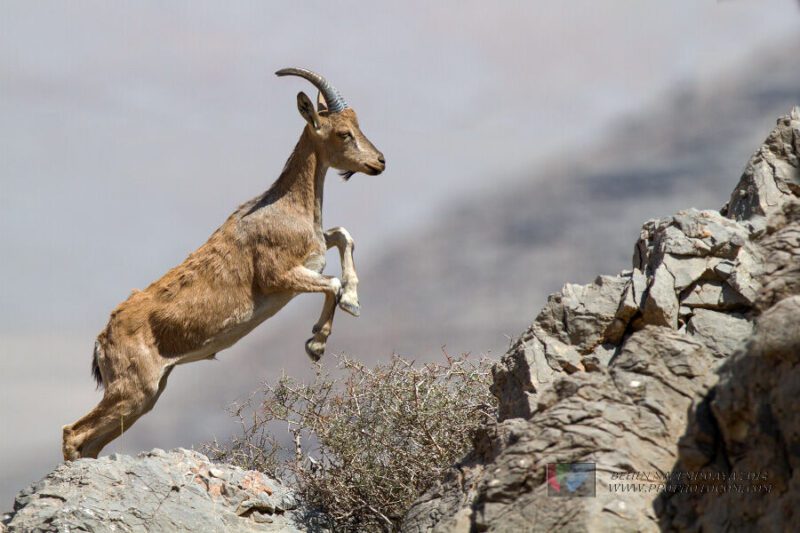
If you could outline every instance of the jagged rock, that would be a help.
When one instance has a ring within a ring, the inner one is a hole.
[[[675,279],[666,266],[662,264],[656,270],[651,280],[643,311],[643,318],[645,323],[668,327],[675,329],[677,326],[679,304],[677,296],[675,292]]]
[[[734,271],[734,263],[725,259],[724,261],[721,261],[714,266],[714,272],[722,278],[727,279]]]
[[[528,418],[533,412],[535,408],[535,394],[541,384],[549,382],[555,372],[547,364],[542,345],[529,331],[516,341],[506,354],[504,359],[505,364],[501,366],[497,365],[492,368],[493,377],[492,392],[496,397],[508,398],[508,400],[499,405],[498,416],[500,420],[519,417]]]
[[[665,255],[661,266],[665,268],[674,278],[674,289],[681,291],[690,286],[703,277],[708,275],[709,271],[716,271],[716,267],[724,260],[714,257],[679,257],[671,255]]]
[[[747,242],[750,232],[744,226],[726,218],[717,211],[689,209],[680,212],[673,217],[674,223],[679,230],[688,238],[702,243],[703,248],[707,250],[707,254],[717,257],[731,259],[735,257],[739,249]],[[670,250],[665,248],[665,252],[674,253]]]
[[[738,309],[747,309],[749,306],[749,302],[726,283],[715,280],[708,281],[694,285],[685,295],[681,300],[682,304],[690,308],[699,308],[730,311]]]
[[[687,325],[687,332],[702,342],[718,357],[723,357],[728,354],[734,353],[736,349],[740,348],[752,332],[752,323],[741,315],[723,313],[704,309],[695,309],[693,314]]]
[[[61,465],[39,482],[20,492],[15,501],[13,513],[4,521],[9,532],[52,531],[89,531],[254,532],[324,531],[323,517],[302,508],[291,490],[263,474],[227,465],[216,465],[203,455],[189,450],[177,449],[169,452],[156,450],[133,457],[115,454],[98,459],[83,459]]]
[[[631,273],[631,281],[627,286],[616,317],[620,321],[626,324],[631,321],[642,308],[647,291],[647,286],[648,282],[647,278],[640,270],[635,268]]]
[[[599,276],[593,283],[586,285],[566,284],[560,293],[551,296],[546,305],[535,321],[541,328],[542,332],[539,336],[545,338],[549,337],[575,349],[581,353],[589,353],[599,344],[613,335],[608,329],[614,324],[621,296],[630,282],[629,277],[617,276]]]
[[[785,204],[781,213],[771,219],[769,235],[760,241],[765,260],[759,304],[765,310],[758,319],[756,328],[743,349],[731,356],[721,368],[719,382],[690,414],[690,419],[679,446],[680,453],[672,471],[694,476],[694,481],[677,484],[663,491],[656,503],[662,529],[673,531],[711,531],[728,528],[734,523],[738,529],[754,531],[790,530],[797,521],[800,501],[800,412],[797,408],[797,399],[800,394],[800,272],[797,261],[800,254],[800,203],[793,201]]]
[[[581,360],[585,370],[589,372],[594,371],[599,371],[607,367],[612,359],[616,354],[617,346],[611,343],[607,343],[596,347],[594,351],[586,356],[584,356]]]
[[[720,372],[720,382],[709,397],[710,409],[698,409],[680,446],[681,454],[673,470],[703,475],[708,482],[683,485],[663,494],[658,504],[664,529],[681,531],[715,531],[736,523],[741,530],[761,531],[783,529],[777,526],[797,523],[800,506],[800,421],[797,408],[797,398],[800,393],[800,296],[792,296],[781,301],[760,316],[757,329],[746,350],[731,357]],[[699,493],[698,485],[705,486],[706,494]]]
[[[686,409],[711,376],[709,369],[715,362],[714,356],[700,343],[670,329],[651,326],[633,334],[608,371],[575,374],[558,379],[540,395],[535,416],[527,420],[513,419],[502,422],[496,432],[505,436],[495,439],[483,455],[487,460],[482,468],[476,468],[474,458],[453,470],[454,474],[415,505],[405,522],[403,531],[425,531],[436,525],[442,531],[469,531],[469,527],[457,530],[456,523],[472,524],[478,531],[530,531],[534,523],[537,530],[610,531],[652,529],[656,516],[650,509],[652,494],[637,495],[598,491],[597,497],[569,500],[569,513],[565,515],[565,500],[547,495],[545,476],[547,463],[591,461],[603,466],[597,474],[599,488],[613,483],[612,474],[636,470],[667,469],[674,461],[675,453],[669,449],[673,437],[683,426]],[[440,525],[430,518],[442,515],[449,519]],[[467,484],[462,473],[465,469],[472,473]],[[626,454],[624,450],[636,450],[637,454]],[[580,527],[567,527],[575,521]],[[468,523],[463,518],[472,515]]]
[[[778,214],[772,221],[767,234],[760,242],[763,258],[763,267],[760,272],[761,287],[756,300],[756,307],[760,309],[767,309],[782,299],[794,294],[800,293],[800,227],[790,221],[800,220],[800,202],[796,200],[785,204],[783,212]]]
[[[535,404],[535,393],[543,384],[552,382],[556,376],[585,370],[584,356],[594,353],[603,343],[619,341],[633,313],[621,306],[629,287],[633,292],[634,280],[643,286],[643,275],[628,274],[618,276],[600,276],[591,284],[586,285],[566,284],[560,292],[550,296],[547,303],[532,325],[512,346],[506,355],[507,364],[493,368],[493,391],[499,397],[509,398],[508,402],[501,403],[499,415],[501,420],[520,416],[529,417]],[[594,354],[597,359],[609,359],[606,355],[607,350],[601,350]],[[588,362],[591,366],[594,360],[589,358]],[[636,290],[643,291],[641,286]]]
[[[731,268],[730,274],[725,275],[725,265],[718,265],[723,268],[721,277],[725,279],[725,283],[735,290],[739,297],[745,300],[747,305],[752,306],[756,299],[760,284],[757,280],[762,274],[763,265],[765,264],[764,258],[759,256],[760,252],[754,249],[752,244],[748,243],[739,252]],[[719,267],[714,270],[718,273]]]
[[[765,217],[779,212],[787,199],[800,195],[800,163],[797,158],[800,151],[800,107],[795,107],[789,115],[780,119],[777,127],[769,136],[764,144],[750,160],[739,183],[732,193],[727,209],[727,215],[737,220],[743,220],[759,216]]]
[[[546,360],[549,366],[554,367],[555,370],[560,370],[567,373],[572,373],[581,369],[580,354],[576,348],[572,345],[564,343],[557,339],[541,333],[537,327],[537,338],[541,339]]]
[[[692,268],[692,264],[699,266],[708,264],[694,259],[712,257],[722,259],[734,259],[739,250],[748,240],[752,232],[746,225],[726,218],[717,211],[689,209],[664,219],[647,221],[643,226],[640,238],[635,248],[634,267],[650,274],[663,263],[665,256],[671,256],[680,263],[681,270],[686,260],[693,259],[686,267]],[[685,286],[699,278],[695,278],[681,284]],[[682,276],[691,276],[691,271],[681,273]],[[676,271],[670,269],[674,276]],[[701,268],[698,275],[705,269]]]
[[[779,516],[780,504],[797,508],[800,491],[800,418],[791,404],[800,393],[800,376],[796,372],[800,354],[800,303],[784,299],[780,316],[765,314],[759,322],[759,331],[749,343],[753,314],[800,290],[800,203],[793,199],[800,191],[798,178],[800,107],[781,120],[749,165],[724,213],[689,209],[667,218],[645,222],[634,251],[633,270],[583,286],[568,285],[550,299],[534,323],[513,345],[493,370],[493,392],[499,400],[499,422],[484,429],[475,439],[475,449],[407,512],[402,531],[623,531],[664,529],[714,530],[745,522],[762,531],[775,524],[788,524],[785,516]],[[618,478],[643,473],[666,475],[673,469],[703,469],[713,461],[724,464],[757,447],[751,438],[763,434],[762,443],[774,451],[741,465],[753,471],[766,464],[781,469],[780,502],[764,509],[755,499],[737,509],[730,499],[723,504],[713,495],[674,495],[653,506],[658,491],[669,479],[647,480],[642,490],[624,492]],[[597,497],[565,500],[547,495],[546,464],[592,462],[597,464]],[[725,365],[719,387],[717,370],[743,346],[774,354],[775,367]],[[713,505],[712,519],[697,518]],[[717,452],[725,442],[728,460]],[[730,381],[728,394],[721,391],[726,380]],[[747,383],[750,371],[758,378]]]

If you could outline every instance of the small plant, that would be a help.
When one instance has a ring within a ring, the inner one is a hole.
[[[344,356],[337,356],[336,377],[318,365],[314,381],[307,385],[284,375],[275,385],[266,384],[261,401],[256,406],[255,397],[231,409],[242,425],[242,434],[223,445],[216,443],[205,447],[214,459],[280,477],[289,477],[307,504],[319,508],[335,521],[337,530],[394,530],[411,503],[469,449],[473,432],[486,418],[495,416],[496,402],[489,390],[490,366],[488,359],[472,360],[467,356],[451,357],[446,354],[444,363],[417,366],[412,362],[395,355],[388,363],[371,368]],[[281,447],[273,434],[274,430],[288,425],[291,445]]]

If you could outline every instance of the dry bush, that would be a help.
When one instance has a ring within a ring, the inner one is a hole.
[[[213,442],[201,444],[200,451],[206,454],[215,461],[236,466],[246,470],[255,470],[264,473],[273,478],[280,478],[285,474],[286,470],[280,457],[281,447],[268,427],[269,423],[254,406],[256,393],[246,401],[233,404],[229,409],[229,413],[238,420],[242,433],[221,444],[216,438]]]
[[[488,359],[472,360],[467,356],[451,357],[446,354],[444,363],[418,366],[398,356],[372,369],[344,356],[336,357],[336,377],[318,365],[314,381],[307,385],[284,375],[275,385],[267,384],[257,408],[253,399],[232,409],[242,424],[242,434],[224,445],[214,444],[205,448],[215,459],[290,479],[306,503],[323,511],[335,521],[337,530],[393,530],[410,504],[468,450],[473,432],[486,418],[495,416],[496,403],[489,391],[490,367]],[[277,422],[290,431],[291,449],[281,448],[273,435]]]

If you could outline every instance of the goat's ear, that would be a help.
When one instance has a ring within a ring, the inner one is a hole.
[[[326,101],[324,97],[320,91],[318,91],[317,94],[317,109],[318,113],[328,112],[328,107]]]
[[[298,109],[302,117],[311,125],[314,130],[320,130],[320,121],[319,116],[310,99],[304,92],[298,92],[297,99]]]

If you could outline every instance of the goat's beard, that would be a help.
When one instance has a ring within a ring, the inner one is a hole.
[[[347,181],[357,172],[347,170],[343,170],[339,172],[340,177],[345,181]]]

